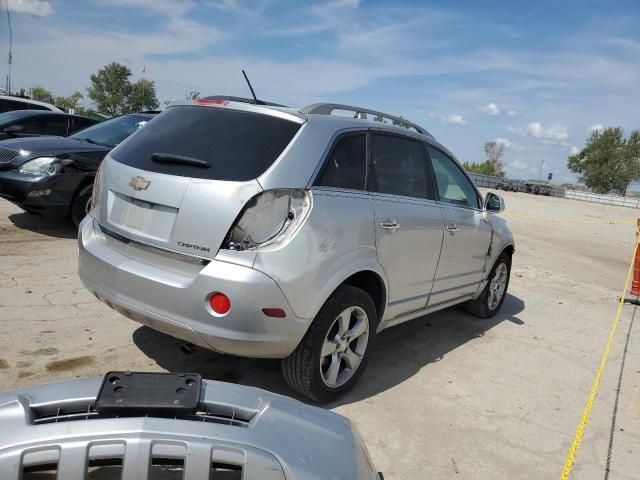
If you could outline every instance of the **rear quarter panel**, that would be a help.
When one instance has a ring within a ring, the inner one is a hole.
[[[312,192],[313,198],[313,207],[304,225],[286,244],[270,249],[259,249],[253,268],[265,273],[275,280],[287,298],[297,316],[303,318],[313,318],[330,295],[344,280],[354,273],[364,270],[372,270],[385,279],[384,274],[377,260],[375,242],[373,212],[369,195],[363,192],[341,191],[337,189],[314,188]]]

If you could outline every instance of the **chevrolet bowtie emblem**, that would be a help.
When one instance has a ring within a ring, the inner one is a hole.
[[[132,187],[135,191],[147,190],[151,182],[143,178],[143,177],[138,176],[132,178],[128,185]]]

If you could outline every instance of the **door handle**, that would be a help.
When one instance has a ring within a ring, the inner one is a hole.
[[[380,223],[380,227],[384,229],[394,231],[400,227],[396,220],[390,219],[391,220],[387,220]]]
[[[446,225],[446,230],[452,233],[454,233],[458,231],[458,227],[457,224],[453,223]]]

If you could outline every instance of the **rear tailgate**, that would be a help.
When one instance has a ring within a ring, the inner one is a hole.
[[[178,252],[210,258],[214,258],[236,218],[246,203],[263,190],[257,180],[283,153],[305,121],[295,116],[266,108],[224,102],[220,107],[189,105],[170,107],[110,152],[102,165],[97,196],[96,218],[101,227],[132,240]]]
[[[232,224],[248,200],[262,191],[258,181],[252,180],[243,182],[197,179],[146,171],[120,164],[108,156],[101,165],[100,183],[95,218],[102,228],[135,241],[186,254],[209,258],[214,258]]]

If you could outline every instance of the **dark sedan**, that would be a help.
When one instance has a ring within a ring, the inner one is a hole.
[[[85,128],[89,127],[98,123],[96,120],[66,113],[34,110],[18,110],[0,114],[0,140],[44,135],[69,136]]]
[[[155,115],[146,113],[136,113],[113,118],[83,130],[67,138],[48,136],[7,140],[0,142],[0,197],[5,198],[25,210],[43,215],[49,218],[63,218],[69,216],[77,226],[85,215],[91,198],[93,181],[99,164],[110,150],[144,125]]]

